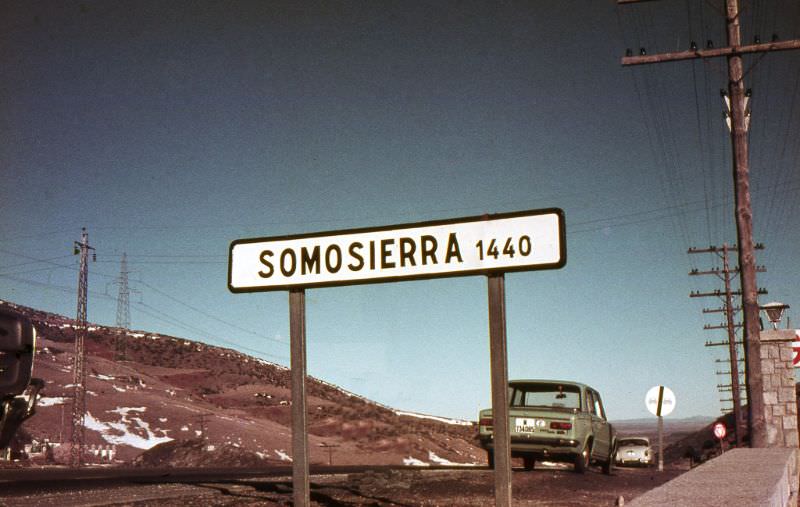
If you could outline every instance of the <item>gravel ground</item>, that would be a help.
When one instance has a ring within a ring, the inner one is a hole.
[[[312,477],[311,487],[312,506],[398,506],[402,507],[431,506],[485,506],[494,504],[493,472],[485,469],[409,471],[398,470]],[[211,507],[275,505],[288,506],[292,504],[292,487],[291,476],[267,479],[253,479],[195,484],[125,484],[65,491],[19,492],[13,495],[0,495],[0,506],[87,506],[184,507],[192,505],[202,505]],[[620,496],[627,501],[679,475],[684,470],[670,469],[660,473],[651,468],[629,469],[616,469],[611,477],[592,470],[581,476],[565,468],[537,467],[534,471],[514,470],[513,485],[514,506],[614,506]]]

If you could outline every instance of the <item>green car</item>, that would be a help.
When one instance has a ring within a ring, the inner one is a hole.
[[[509,424],[511,457],[521,457],[526,469],[533,469],[536,460],[543,460],[573,463],[576,472],[583,473],[593,463],[600,464],[604,473],[610,474],[614,461],[616,446],[616,432],[607,420],[600,394],[594,389],[582,383],[553,380],[514,380],[509,383]],[[481,446],[487,451],[489,466],[494,468],[494,450],[492,409],[480,410],[479,419],[479,438]]]

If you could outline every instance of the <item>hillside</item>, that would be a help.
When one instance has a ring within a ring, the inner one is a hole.
[[[87,359],[87,393],[86,444],[98,461],[109,460],[116,463],[135,462],[145,465],[199,465],[248,466],[253,464],[291,460],[290,371],[285,367],[230,350],[172,336],[90,325],[86,341]],[[307,389],[309,440],[312,463],[357,464],[448,463],[481,463],[485,454],[474,445],[475,430],[471,423],[417,415],[406,415],[317,379],[309,378]],[[72,364],[75,331],[72,319],[0,301],[1,305],[31,317],[40,337],[34,375],[46,381],[36,414],[25,423],[16,443],[18,449],[34,440],[68,444],[70,440]],[[115,360],[115,342],[120,336],[126,341],[125,360]],[[55,461],[65,463],[68,453],[66,445],[55,448]]]
[[[710,416],[695,416],[695,417],[676,419],[665,417],[663,422],[664,426],[664,445],[668,447],[681,440],[700,431],[714,421],[714,418]],[[656,416],[649,418],[612,421],[618,433],[618,437],[630,437],[643,436],[648,437],[653,444],[657,443],[658,429],[658,424]]]

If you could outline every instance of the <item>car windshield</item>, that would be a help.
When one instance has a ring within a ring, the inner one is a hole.
[[[620,446],[648,446],[649,444],[650,443],[646,440],[642,439],[625,439],[620,441]]]
[[[580,409],[580,390],[578,386],[566,384],[546,383],[537,383],[535,384],[521,384],[513,385],[511,391],[511,406],[518,407],[532,407],[539,406],[557,408]]]

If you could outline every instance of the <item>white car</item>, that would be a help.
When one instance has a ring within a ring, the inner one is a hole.
[[[648,466],[652,464],[652,451],[648,437],[626,437],[618,439],[618,445],[615,458],[615,462],[620,465],[641,465]]]

